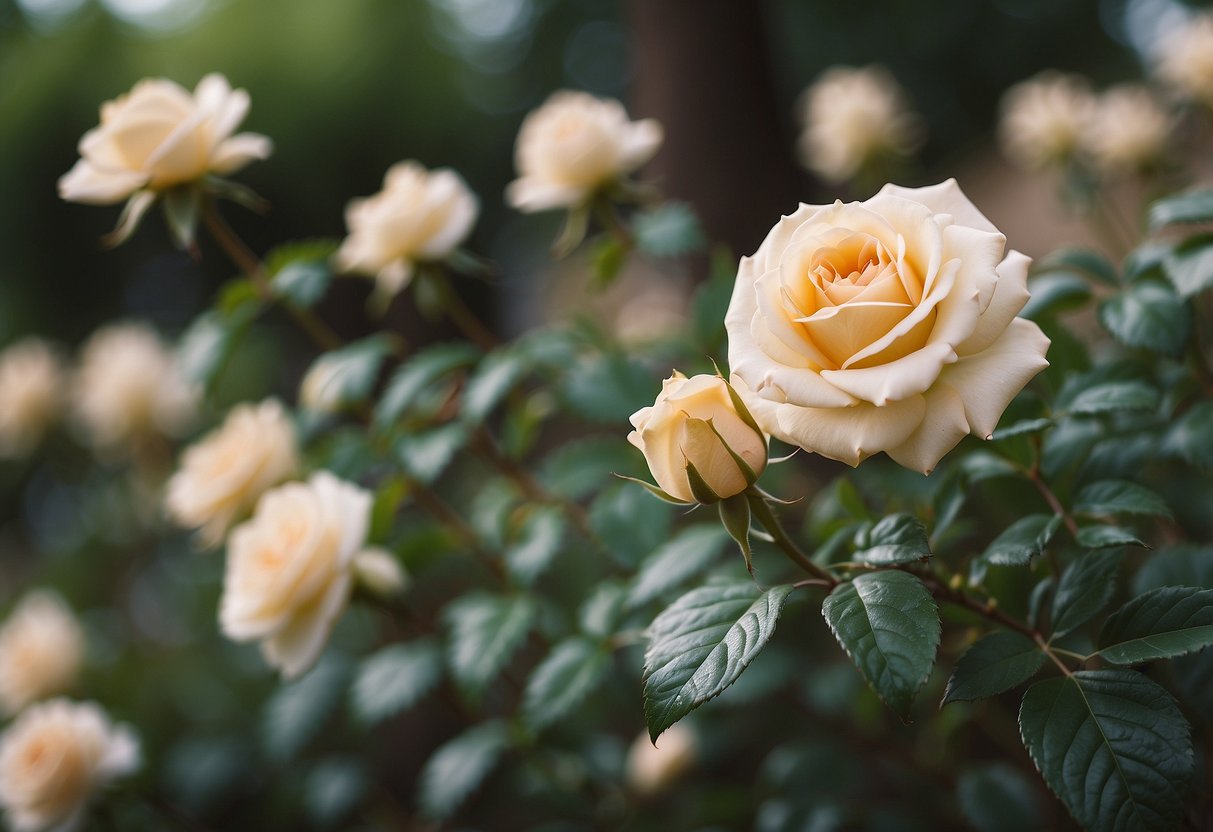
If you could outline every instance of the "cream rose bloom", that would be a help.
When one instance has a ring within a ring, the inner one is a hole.
[[[124,323],[107,326],[94,333],[83,347],[73,389],[73,405],[77,419],[96,448],[106,451],[121,449],[150,434],[178,435],[187,427],[195,416],[199,391],[185,380],[172,354],[154,330],[142,323]]]
[[[15,344],[0,352],[0,457],[19,457],[27,455],[40,441],[47,427],[56,420],[62,405],[63,371],[62,363],[56,351],[40,339],[30,337]]]
[[[740,403],[726,381],[717,376],[703,374],[689,378],[676,371],[665,383],[653,406],[641,409],[630,417],[634,429],[627,440],[642,451],[657,483],[668,495],[685,502],[711,502],[738,494],[750,486],[762,472],[767,462],[766,438]]]
[[[999,137],[1005,153],[1019,165],[1032,169],[1043,168],[1068,161],[1079,148],[1095,111],[1096,99],[1086,80],[1079,76],[1046,71],[1009,89],[1002,98]]]
[[[233,408],[221,426],[185,450],[179,469],[168,482],[166,504],[169,514],[183,526],[200,529],[201,542],[208,546],[219,543],[233,523],[256,503],[262,493],[294,476],[299,465],[296,431],[293,423],[280,402],[270,399],[257,404],[243,404]]]
[[[1099,97],[1097,107],[1084,138],[1084,146],[1100,169],[1112,175],[1137,173],[1155,166],[1165,156],[1174,123],[1173,115],[1168,112],[1150,89],[1142,85],[1126,84],[1110,88]]]
[[[776,225],[753,256],[742,259],[726,319],[733,383],[760,426],[773,436],[852,466],[881,450],[906,467],[926,473],[969,432],[988,439],[1010,400],[1044,367],[1048,340],[1035,323],[1015,317],[1029,297],[1025,282],[1030,259],[1014,250],[1004,255],[1005,238],[964,196],[953,179],[931,187],[909,188],[888,185],[866,202],[804,205]]]
[[[631,746],[626,761],[625,778],[632,791],[642,795],[654,795],[667,789],[695,762],[697,751],[697,742],[692,730],[681,724],[676,724],[667,729],[654,744],[646,733],[639,735]]]
[[[1155,57],[1155,68],[1158,78],[1187,97],[1201,102],[1208,106],[1213,106],[1213,15],[1201,14],[1193,17],[1162,38]]]
[[[478,215],[478,200],[455,170],[443,168],[429,171],[414,160],[393,165],[385,176],[383,190],[369,198],[351,200],[345,216],[349,234],[335,255],[335,264],[341,270],[375,276],[378,295],[389,298],[407,285],[418,262],[440,260],[450,254],[468,235]]]
[[[882,156],[903,156],[912,152],[922,143],[923,131],[922,120],[908,109],[903,90],[883,66],[872,65],[863,68],[834,67],[826,71],[802,95],[799,107],[803,131],[798,145],[805,165],[828,181],[841,182],[852,178],[868,163]]]
[[[222,74],[209,74],[200,81],[192,95],[176,83],[163,79],[144,79],[128,93],[101,105],[100,125],[84,134],[78,146],[82,159],[58,181],[60,197],[70,201],[96,204],[116,203],[141,190],[156,192],[213,174],[228,175],[254,160],[268,157],[273,147],[267,137],[249,133],[232,135],[248,112],[250,100],[246,90],[233,90]]]
[[[616,100],[598,98],[582,92],[562,91],[551,95],[545,104],[524,119],[517,139],[515,157],[519,178],[510,183],[506,191],[507,202],[519,211],[532,212],[583,204],[598,190],[640,167],[654,156],[663,139],[661,125],[653,119],[630,121],[624,107]]]
[[[4,810],[9,827],[19,832],[53,829],[63,832],[77,827],[83,820],[89,798],[111,780],[138,770],[140,754],[138,741],[127,726],[113,724],[101,708],[92,703],[74,703],[64,699],[57,699],[28,708],[0,738],[0,805]]]
[[[344,609],[350,593],[354,558],[364,545],[370,522],[371,494],[325,472],[317,472],[307,483],[291,483],[265,493],[250,520],[236,528],[229,537],[227,566],[219,617],[224,634],[236,641],[259,640],[267,662],[280,670],[285,678],[294,678],[312,666],[321,654],[334,623]]]
[[[39,589],[24,596],[0,629],[0,705],[6,713],[13,714],[35,701],[67,690],[75,681],[81,666],[85,650],[85,637],[79,622],[57,593]]]

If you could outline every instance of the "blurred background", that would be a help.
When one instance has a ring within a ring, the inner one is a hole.
[[[786,0],[741,3],[734,0],[346,0],[0,0],[0,342],[34,330],[73,344],[103,320],[124,316],[148,317],[171,332],[182,327],[230,274],[222,258],[205,249],[201,264],[168,247],[159,219],[146,223],[132,242],[102,256],[94,242],[112,227],[119,211],[61,202],[54,183],[75,162],[78,137],[97,123],[99,103],[125,92],[141,77],[163,75],[191,88],[207,72],[218,71],[251,93],[253,108],[244,128],[274,137],[275,155],[240,176],[273,204],[264,219],[232,207],[231,220],[259,252],[290,238],[340,237],[346,201],[378,190],[386,167],[405,157],[458,169],[483,200],[472,248],[505,263],[505,288],[528,288],[559,217],[516,216],[505,209],[501,191],[512,175],[513,138],[524,114],[562,87],[622,98],[635,115],[655,116],[664,123],[668,140],[649,170],[670,194],[693,202],[712,237],[739,254],[751,252],[775,219],[801,202],[856,195],[815,182],[795,161],[796,97],[824,69],[833,64],[886,64],[926,120],[929,137],[909,178],[930,182],[953,175],[1018,248],[1040,255],[1074,232],[1044,183],[1018,174],[1001,160],[993,140],[999,97],[1008,86],[1050,66],[1087,75],[1098,85],[1141,76],[1143,58],[1163,31],[1181,24],[1189,10],[1174,0],[901,0],[846,5]],[[517,305],[497,313],[520,328],[529,312]]]

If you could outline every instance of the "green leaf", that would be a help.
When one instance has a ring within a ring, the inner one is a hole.
[[[286,264],[272,277],[271,285],[275,293],[302,307],[311,307],[323,298],[332,279],[332,275],[326,260],[304,260],[300,259]]]
[[[497,676],[525,639],[536,616],[535,603],[527,596],[495,596],[480,592],[462,595],[447,606],[443,616],[449,629],[448,659],[453,675],[470,697],[475,700]]]
[[[458,423],[451,423],[440,427],[401,437],[395,444],[395,453],[404,471],[412,478],[424,484],[431,484],[439,478],[455,456],[468,443],[468,427]]]
[[[1079,491],[1074,500],[1073,510],[1075,514],[1090,516],[1101,516],[1123,514],[1170,517],[1171,513],[1165,501],[1155,493],[1144,487],[1131,482],[1120,480],[1103,480],[1086,485]]]
[[[1196,296],[1213,285],[1213,234],[1200,234],[1187,239],[1174,248],[1166,257],[1163,264],[1165,273],[1182,297],[1189,298]]]
[[[727,532],[717,523],[688,526],[659,548],[645,561],[635,579],[629,595],[628,606],[633,609],[647,604],[707,569],[719,556],[725,544],[729,539]]]
[[[856,562],[874,565],[889,565],[909,563],[928,558],[931,554],[924,523],[912,514],[901,513],[886,516],[874,525],[861,527],[853,539],[856,550],[853,557]]]
[[[536,506],[531,508],[516,535],[507,546],[504,554],[507,568],[511,576],[522,585],[530,585],[551,565],[563,546],[566,524],[564,515],[560,508],[553,506]]]
[[[1164,278],[1163,269],[1163,264],[1167,255],[1173,248],[1172,243],[1162,242],[1143,243],[1128,253],[1121,264],[1126,278],[1131,281],[1147,278]]]
[[[642,475],[646,472],[637,467],[644,461],[638,451],[620,436],[583,438],[564,444],[547,455],[540,468],[540,480],[549,491],[573,499],[580,499],[596,491],[612,481],[611,473]]]
[[[323,378],[323,388],[314,392],[317,402],[333,408],[365,400],[370,394],[378,377],[383,361],[392,351],[392,340],[386,333],[379,333],[350,343],[343,347],[320,355],[308,371],[308,377]]]
[[[442,674],[442,654],[439,645],[430,639],[419,639],[405,644],[395,644],[381,649],[362,661],[350,690],[353,712],[361,723],[370,726],[389,718],[411,707],[437,684]]]
[[[1029,688],[1020,709],[1020,733],[1031,757],[1047,783],[1081,825],[1092,830],[1119,832],[1173,829],[1181,817],[1193,765],[1189,728],[1170,693],[1143,675],[1126,670],[1094,670],[1042,681]]]
[[[1161,587],[1131,600],[1109,617],[1105,623],[1099,639],[1099,655],[1112,664],[1126,665],[1183,655],[1213,645],[1213,590],[1190,587]]]
[[[1027,303],[1020,312],[1020,316],[1032,320],[1051,314],[1080,306],[1092,296],[1087,280],[1075,274],[1064,272],[1054,272],[1040,275],[1031,279],[1028,285],[1031,295]]]
[[[222,367],[234,343],[252,317],[248,314],[225,316],[213,310],[199,315],[182,335],[177,350],[178,366],[185,377],[194,382],[205,385],[210,383]]]
[[[557,644],[547,657],[533,672],[525,690],[522,707],[523,713],[529,723],[539,731],[569,716],[598,685],[610,664],[610,654],[599,645],[585,638],[574,637]]]
[[[1000,631],[989,634],[970,646],[958,660],[946,688],[941,705],[956,701],[971,701],[997,695],[1018,686],[1036,674],[1046,660],[1046,656],[1032,640],[1019,633],[1008,631]]]
[[[188,185],[171,188],[163,192],[161,201],[166,222],[175,245],[179,248],[186,250],[193,249],[195,245],[196,233],[201,212],[202,195],[198,188]]]
[[[653,209],[637,213],[632,217],[632,230],[637,246],[642,252],[658,257],[676,257],[699,250],[706,244],[706,237],[692,208],[686,203],[669,201]]]
[[[632,356],[617,352],[605,352],[582,356],[574,366],[568,368],[560,383],[559,393],[570,408],[578,415],[590,422],[613,425],[626,422],[629,416],[640,407],[652,403],[652,373],[648,366]]]
[[[1123,546],[1131,546],[1147,547],[1131,530],[1115,526],[1107,525],[1093,525],[1080,528],[1076,537],[1076,542],[1083,548],[1096,549]]]
[[[591,505],[589,511],[590,528],[615,558],[633,568],[669,537],[673,511],[672,507],[632,483],[618,482],[604,489]]]
[[[718,695],[737,679],[771,637],[784,603],[793,588],[789,585],[781,585],[763,592],[748,581],[741,584],[710,585],[691,591],[661,613],[649,628],[650,641],[644,657],[644,692],[646,720],[651,739],[655,741],[662,732],[705,702]]]
[[[610,285],[618,275],[627,258],[627,249],[614,237],[610,235],[603,235],[594,244],[589,254],[594,284],[599,288],[604,288]]]
[[[367,794],[371,782],[365,764],[359,759],[352,757],[335,757],[320,761],[312,769],[308,775],[303,793],[304,804],[309,818],[315,826],[322,829],[335,827],[350,816]]]
[[[1062,575],[1053,600],[1051,618],[1053,629],[1053,639],[1059,638],[1073,631],[1102,611],[1111,600],[1122,555],[1121,550],[1101,550],[1085,554],[1069,566]]]
[[[1172,195],[1159,200],[1150,205],[1148,212],[1148,224],[1151,231],[1156,231],[1165,226],[1175,224],[1205,223],[1213,220],[1213,190],[1199,189]]]
[[[1034,558],[1042,555],[1049,542],[1063,521],[1059,515],[1043,514],[1031,514],[1017,520],[990,543],[980,557],[984,561],[997,565],[1026,565]]]
[[[462,394],[461,416],[467,423],[481,423],[529,370],[529,358],[525,351],[504,346],[484,357],[469,378]]]
[[[1203,401],[1194,406],[1173,422],[1167,434],[1164,444],[1167,451],[1178,455],[1190,464],[1204,471],[1213,471],[1213,401]]]
[[[390,425],[402,416],[413,402],[434,382],[453,371],[471,365],[480,355],[480,351],[468,342],[449,342],[428,347],[412,356],[395,371],[387,385],[375,410],[375,426],[382,429]]]
[[[442,746],[429,759],[419,777],[419,803],[424,814],[435,820],[443,820],[451,816],[471,795],[496,766],[509,745],[509,733],[505,722],[492,720],[474,726]]]
[[[835,588],[824,601],[823,614],[839,642],[872,688],[903,720],[907,718],[916,693],[926,680],[933,666],[940,635],[940,620],[935,602],[918,578],[906,572],[891,570],[864,574]]]
[[[1152,410],[1157,406],[1159,397],[1156,390],[1150,386],[1141,382],[1131,381],[1114,381],[1095,385],[1081,391],[1071,399],[1065,411],[1072,415],[1091,415],[1130,410]]]
[[[1037,786],[1018,769],[1007,763],[992,763],[961,772],[957,785],[958,802],[965,819],[979,832],[1021,832],[1047,828],[1046,817],[1042,809]]]
[[[1098,315],[1100,322],[1116,339],[1127,346],[1141,348],[1176,357],[1183,352],[1191,330],[1192,319],[1190,307],[1168,287],[1152,282],[1142,282],[1134,285],[1124,291],[1100,302]]]
[[[628,592],[626,585],[616,581],[599,583],[581,606],[577,616],[580,628],[585,634],[597,639],[603,639],[614,633],[623,616]]]
[[[1037,261],[1033,269],[1034,274],[1041,275],[1049,272],[1078,270],[1100,282],[1109,285],[1116,285],[1120,280],[1115,266],[1101,254],[1093,250],[1076,248],[1067,248],[1053,252]]]
[[[1004,428],[997,428],[991,436],[991,440],[998,441],[1008,439],[1013,437],[1038,433],[1051,427],[1054,423],[1053,419],[1045,417],[1040,418],[1024,419],[1013,423]]]
[[[302,678],[278,688],[267,704],[262,724],[262,740],[268,756],[277,761],[286,761],[296,756],[308,742],[322,731],[342,700],[351,674],[350,662],[331,653]]]

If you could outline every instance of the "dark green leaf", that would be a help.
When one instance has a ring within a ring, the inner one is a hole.
[[[589,255],[594,282],[599,288],[604,288],[610,285],[618,275],[627,258],[627,249],[614,237],[610,235],[603,235],[593,246]]]
[[[223,365],[233,345],[251,318],[249,314],[226,316],[214,311],[199,315],[181,337],[177,351],[178,366],[185,377],[194,382],[205,385],[211,382]],[[251,307],[245,307],[251,312]]]
[[[999,441],[1018,436],[1038,433],[1050,427],[1055,423],[1052,418],[1037,418],[1020,420],[1003,428],[996,429],[991,436],[992,441]]]
[[[455,370],[472,364],[480,355],[479,350],[467,342],[449,342],[428,347],[412,356],[394,372],[381,397],[375,412],[375,423],[377,427],[384,428],[396,421],[426,388],[440,378]]]
[[[284,265],[273,277],[271,283],[275,293],[288,299],[298,306],[309,307],[315,304],[324,297],[332,277],[331,273],[325,260],[297,260]]]
[[[668,538],[674,508],[632,483],[622,481],[605,488],[590,506],[589,520],[592,531],[619,561],[632,568]]]
[[[1044,621],[1045,615],[1051,605],[1056,587],[1056,580],[1052,575],[1038,582],[1033,588],[1029,596],[1028,611],[1026,622],[1032,629],[1043,630],[1046,622]]]
[[[638,248],[647,254],[659,257],[677,257],[700,249],[706,243],[706,237],[692,208],[684,202],[665,202],[656,208],[635,214],[632,220],[632,229]]]
[[[854,537],[855,552],[853,557],[856,562],[874,565],[888,565],[909,563],[927,558],[931,554],[924,524],[914,515],[902,513],[884,517],[874,525],[861,527]]]
[[[468,430],[463,424],[451,423],[440,427],[401,437],[395,444],[396,456],[405,472],[414,479],[425,484],[431,484],[440,477],[454,457],[468,442]]]
[[[578,619],[581,630],[587,635],[600,640],[614,633],[623,616],[629,589],[619,581],[599,582],[591,595],[584,602],[578,612]]]
[[[1199,189],[1172,195],[1159,200],[1150,205],[1148,213],[1148,222],[1151,232],[1168,225],[1213,222],[1213,190]]]
[[[1190,587],[1162,587],[1132,599],[1107,619],[1100,636],[1100,656],[1110,663],[1125,665],[1173,657],[1196,651],[1213,644],[1213,590]]]
[[[835,588],[823,603],[823,614],[839,642],[875,692],[905,720],[915,695],[927,678],[933,666],[940,635],[940,622],[937,607],[929,592],[917,578],[906,572],[891,570],[864,574]]]
[[[308,776],[304,790],[304,801],[309,818],[316,827],[323,828],[335,827],[352,814],[369,790],[370,778],[363,762],[350,756],[322,760],[314,766]]]
[[[997,695],[1017,686],[1034,676],[1046,660],[1046,656],[1032,640],[1016,632],[1000,631],[987,635],[969,647],[959,659],[947,684],[942,704],[957,701],[971,701]]]
[[[529,723],[540,730],[568,716],[597,686],[610,664],[610,655],[599,645],[587,639],[574,637],[557,644],[548,656],[534,671],[526,687],[522,708]]]
[[[359,721],[366,725],[372,725],[408,709],[437,684],[442,675],[442,654],[439,646],[431,640],[421,639],[404,644],[396,644],[383,648],[362,661],[350,691],[353,710]]]
[[[527,636],[536,615],[535,605],[530,598],[523,596],[495,596],[477,592],[460,596],[446,608],[444,616],[450,631],[448,658],[453,675],[472,698],[477,698],[499,673]]]
[[[1174,828],[1181,817],[1193,763],[1188,726],[1171,695],[1144,675],[1126,670],[1078,671],[1071,676],[1048,679],[1029,688],[1020,710],[1020,727],[1024,743],[1046,782],[1080,824],[1088,829],[1112,832],[1133,832]]]
[[[1146,547],[1144,543],[1130,530],[1115,526],[1105,525],[1094,525],[1080,528],[1076,537],[1077,543],[1083,548],[1096,549],[1120,546],[1135,546]]]
[[[341,702],[351,675],[351,663],[338,656],[330,654],[305,676],[278,689],[267,704],[262,725],[262,737],[267,754],[273,759],[283,762],[292,758],[314,737],[324,729],[330,716]]]
[[[1045,829],[1047,825],[1036,785],[1018,769],[1006,763],[991,763],[963,772],[958,779],[957,794],[962,813],[978,832],[1020,832]]]
[[[1164,261],[1164,271],[1182,297],[1187,298],[1194,297],[1213,285],[1213,234],[1201,234],[1187,239],[1170,252]]]
[[[175,245],[179,248],[187,250],[194,248],[196,235],[201,209],[202,196],[198,188],[188,185],[171,188],[163,192],[161,201],[166,222]]]
[[[650,641],[644,659],[645,714],[650,737],[655,741],[662,732],[705,702],[718,695],[736,680],[757,655],[773,633],[784,602],[792,590],[790,585],[777,586],[764,592],[748,581],[742,584],[708,585],[686,594],[658,616],[649,628]]]
[[[1062,522],[1060,516],[1047,514],[1032,514],[1019,519],[998,536],[981,555],[981,559],[994,565],[1026,565],[1035,557],[1042,555],[1052,537]]]
[[[1166,257],[1174,246],[1169,243],[1163,242],[1151,242],[1140,245],[1128,253],[1123,262],[1123,269],[1125,276],[1128,280],[1133,281],[1144,278],[1163,278],[1163,264]]]
[[[353,342],[343,347],[320,355],[313,364],[305,378],[305,387],[309,379],[320,379],[321,386],[310,394],[323,410],[365,400],[376,383],[381,365],[392,349],[392,341],[388,335],[380,333]]]
[[[1122,554],[1121,550],[1100,550],[1085,554],[1067,568],[1059,581],[1053,601],[1051,616],[1054,640],[1073,631],[1103,610],[1110,601],[1115,590],[1115,583]]]
[[[591,422],[616,424],[625,423],[630,415],[641,406],[652,403],[652,374],[647,366],[631,356],[621,353],[609,352],[583,356],[563,377],[559,390],[562,397],[577,415]]]
[[[1141,382],[1132,381],[1100,383],[1081,391],[1070,400],[1066,412],[1073,415],[1089,415],[1130,410],[1150,410],[1156,408],[1158,401],[1158,393],[1151,387]]]
[[[629,474],[639,476],[646,473],[639,468],[643,461],[641,454],[621,437],[595,437],[569,442],[548,454],[540,468],[540,479],[549,491],[571,499],[581,499],[612,481],[611,473]]]
[[[566,523],[564,515],[560,508],[553,506],[535,506],[530,510],[514,538],[508,545],[505,552],[506,566],[512,577],[521,584],[530,585],[551,565],[563,546]]]
[[[1187,341],[1191,328],[1191,312],[1188,306],[1167,287],[1151,282],[1136,283],[1123,292],[1106,299],[1099,306],[1099,318],[1104,327],[1119,341],[1127,346],[1142,348],[1173,356],[1181,354]]]
[[[726,531],[717,523],[688,526],[658,549],[645,561],[635,579],[629,595],[628,607],[635,608],[653,601],[691,578],[703,572],[717,559],[729,538]]]
[[[1034,273],[1039,275],[1051,272],[1077,270],[1086,274],[1099,282],[1109,285],[1116,285],[1120,280],[1115,266],[1101,254],[1089,249],[1069,248],[1056,251],[1037,261],[1033,269]]]
[[[1120,480],[1104,480],[1086,485],[1079,491],[1074,500],[1073,510],[1075,514],[1090,516],[1125,514],[1170,517],[1171,513],[1164,500],[1149,489],[1131,482]]]
[[[1020,316],[1034,321],[1043,316],[1079,306],[1091,297],[1091,292],[1087,280],[1075,274],[1066,272],[1056,272],[1043,274],[1030,280],[1028,286],[1032,296],[1020,312]]]
[[[436,820],[442,820],[453,814],[481,784],[485,778],[496,766],[509,745],[509,735],[506,724],[496,719],[473,726],[442,746],[429,759],[419,777],[419,804],[426,815]]]
[[[1165,447],[1169,452],[1177,454],[1189,463],[1205,471],[1213,471],[1213,401],[1202,401],[1194,406],[1174,421],[1167,434],[1165,441]]]
[[[481,423],[529,370],[529,358],[523,350],[504,347],[484,357],[469,378],[463,390],[461,413],[462,418],[469,423]]]

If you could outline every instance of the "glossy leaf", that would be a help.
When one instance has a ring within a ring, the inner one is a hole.
[[[468,379],[462,393],[461,418],[470,423],[478,423],[483,421],[529,370],[528,356],[524,350],[506,347],[485,356]]]
[[[1075,415],[1091,415],[1130,410],[1148,410],[1156,407],[1158,400],[1157,392],[1150,386],[1138,381],[1116,381],[1098,384],[1085,389],[1075,395],[1069,402],[1065,412]]]
[[[958,660],[945,690],[942,704],[958,701],[970,701],[997,695],[1017,686],[1034,676],[1047,659],[1037,644],[1022,634],[1009,631],[999,631],[987,635],[970,646]]]
[[[1076,542],[1083,548],[1096,549],[1130,545],[1142,547],[1147,546],[1131,530],[1111,525],[1093,525],[1080,528],[1076,537]]]
[[[1120,480],[1103,480],[1085,485],[1074,498],[1073,513],[1088,516],[1099,516],[1125,514],[1170,517],[1171,513],[1165,501],[1153,491],[1131,482]]]
[[[1172,195],[1159,200],[1150,205],[1148,212],[1148,224],[1152,232],[1165,226],[1175,224],[1205,223],[1213,220],[1213,190],[1205,189],[1197,189]]]
[[[1124,291],[1101,302],[1098,313],[1100,322],[1122,344],[1174,356],[1181,354],[1191,331],[1192,318],[1190,309],[1171,289],[1153,282],[1143,282],[1134,285]]]
[[[1047,273],[1033,278],[1028,282],[1031,296],[1019,315],[1033,321],[1043,316],[1079,306],[1091,297],[1091,291],[1087,280],[1076,274],[1060,271],[1055,273]]]
[[[1099,655],[1111,664],[1126,665],[1183,655],[1213,645],[1213,590],[1190,587],[1162,587],[1132,599],[1107,619],[1099,639]]]
[[[886,516],[874,525],[862,527],[853,540],[856,550],[853,557],[856,562],[874,565],[888,565],[908,563],[925,559],[931,554],[924,524],[914,515],[902,513]]]
[[[559,553],[564,543],[566,523],[563,512],[556,506],[536,506],[529,511],[516,536],[508,545],[505,551],[506,566],[512,577],[520,583],[530,585],[548,568]]]
[[[993,540],[982,554],[981,559],[994,565],[1026,565],[1035,557],[1042,555],[1049,542],[1061,523],[1061,516],[1046,514],[1033,514],[1020,518]]]
[[[864,574],[835,588],[823,603],[823,614],[839,642],[875,692],[905,720],[918,690],[926,680],[934,663],[940,636],[940,620],[935,602],[920,580],[906,572],[890,570]]]
[[[1177,454],[1189,463],[1205,471],[1213,471],[1213,401],[1202,401],[1185,412],[1172,423],[1165,440],[1165,446],[1168,451]]]
[[[351,673],[350,663],[338,655],[329,655],[303,677],[279,688],[268,701],[262,723],[262,737],[267,754],[273,759],[283,761],[293,758],[316,736],[324,729],[343,698]]]
[[[534,603],[526,596],[495,596],[484,593],[472,593],[460,597],[448,606],[444,616],[450,631],[448,658],[453,675],[469,695],[475,698],[495,679],[510,658],[523,642],[534,620],[536,612]]]
[[[647,254],[659,257],[676,257],[701,249],[707,240],[692,207],[683,202],[667,202],[654,209],[637,213],[632,217],[632,229],[638,248]]]
[[[396,456],[405,472],[414,479],[425,484],[431,484],[439,478],[458,452],[468,443],[468,429],[458,422],[400,437],[395,446]]]
[[[588,639],[574,637],[558,644],[541,664],[534,670],[526,687],[522,706],[524,714],[530,724],[540,730],[567,717],[586,699],[599,683],[610,665],[610,655],[603,647]]]
[[[473,793],[498,763],[509,744],[509,736],[506,724],[496,719],[474,726],[437,749],[427,762],[419,777],[419,804],[426,815],[436,820],[442,820],[453,814]]]
[[[762,591],[748,581],[740,584],[720,584],[704,586],[683,596],[655,619],[649,629],[649,643],[644,660],[644,686],[645,714],[650,736],[654,741],[667,728],[710,699],[718,695],[737,679],[771,637],[784,603],[793,588],[788,584]]]
[[[1184,241],[1169,253],[1164,261],[1164,271],[1182,297],[1189,298],[1196,296],[1213,285],[1213,234],[1200,234]]]
[[[372,725],[408,709],[435,686],[441,678],[443,666],[441,648],[433,640],[424,639],[402,644],[395,644],[381,649],[362,661],[350,690],[353,712],[363,724]]]
[[[1121,550],[1100,550],[1083,555],[1066,569],[1058,583],[1052,606],[1051,618],[1054,638],[1063,636],[1078,628],[1104,609],[1111,600],[1122,555]]]
[[[434,382],[453,371],[472,364],[480,354],[479,350],[467,342],[451,342],[430,346],[420,351],[406,361],[395,371],[383,392],[375,411],[375,425],[381,428],[388,426],[402,416],[413,402]]]
[[[705,571],[718,557],[729,538],[727,533],[718,523],[694,525],[686,528],[658,549],[645,561],[635,579],[629,598],[629,606],[634,608],[649,603],[690,578]]]
[[[1194,766],[1188,726],[1171,695],[1147,677],[1129,670],[1094,670],[1042,681],[1029,688],[1020,707],[1020,729],[1024,743],[1045,781],[1083,827],[1104,832],[1133,832],[1174,828],[1183,813],[1183,801]]]

